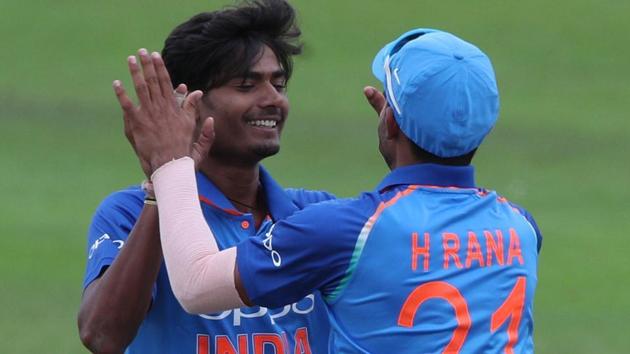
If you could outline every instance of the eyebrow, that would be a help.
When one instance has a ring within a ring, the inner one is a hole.
[[[247,80],[245,79],[262,80],[265,75],[265,74],[261,72],[249,71],[242,76],[242,79]],[[274,71],[271,75],[272,79],[282,78],[286,78],[286,71],[281,69]]]

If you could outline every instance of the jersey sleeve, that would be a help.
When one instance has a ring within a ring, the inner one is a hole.
[[[366,219],[365,215],[371,215],[357,201],[345,200],[336,200],[313,205],[295,213],[289,217],[274,224],[268,231],[244,241],[237,246],[237,264],[242,282],[249,299],[257,305],[273,308],[297,301],[317,289],[325,296],[333,292],[347,274],[358,237]]]
[[[518,205],[514,203],[510,202],[510,205],[518,210],[525,218],[530,224],[534,230],[536,234],[537,240],[537,250],[539,254],[542,246],[543,238],[540,230],[536,222],[531,214],[525,209],[519,205]]]
[[[286,188],[285,191],[291,198],[298,208],[302,209],[311,204],[316,204],[325,201],[337,199],[335,195],[330,193],[326,191],[322,191],[310,190],[299,188]]]
[[[109,196],[100,204],[95,213],[88,230],[87,245],[87,259],[86,270],[83,283],[84,289],[93,281],[100,276],[105,269],[113,262],[122,247],[123,247],[128,235],[133,227],[142,208],[143,193],[139,187],[134,187],[114,193]]]

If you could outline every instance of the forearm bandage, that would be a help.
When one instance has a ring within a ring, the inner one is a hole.
[[[203,216],[198,197],[195,175],[194,162],[190,157],[184,157],[164,164],[153,173],[152,178],[158,205],[161,244],[171,286],[176,297],[184,309],[190,313],[211,313],[244,306],[235,286],[234,273],[236,258],[236,248],[234,247],[219,252],[214,236]]]

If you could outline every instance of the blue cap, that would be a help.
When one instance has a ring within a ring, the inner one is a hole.
[[[489,58],[477,47],[449,33],[433,29],[414,29],[404,34],[381,49],[374,59],[372,66],[373,73],[383,84],[388,103],[393,109],[395,118],[404,134],[423,149],[435,155],[445,158],[464,155],[477,148],[495,124],[499,109],[499,96],[494,72]]]

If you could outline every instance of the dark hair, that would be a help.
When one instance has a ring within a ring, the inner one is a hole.
[[[238,6],[226,8],[218,11],[201,13],[176,27],[165,41],[162,54],[174,87],[182,83],[187,84],[189,91],[198,90],[207,91],[212,88],[220,86],[234,78],[246,76],[250,68],[262,53],[263,46],[268,46],[274,53],[288,80],[292,72],[292,56],[301,53],[302,46],[299,42],[300,30],[295,21],[295,10],[285,0],[257,0],[245,2]]]
[[[423,149],[414,143],[410,140],[412,147],[412,152],[417,159],[425,163],[431,163],[444,165],[457,166],[464,166],[470,164],[475,154],[477,149],[474,149],[470,152],[466,154],[454,157],[446,158],[440,157],[429,152]]]

